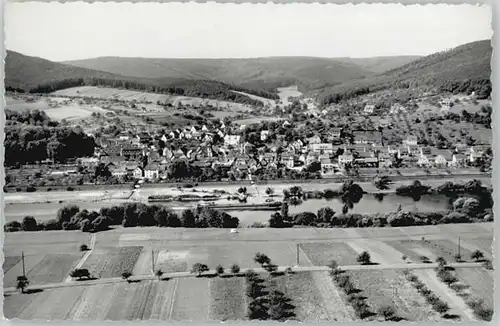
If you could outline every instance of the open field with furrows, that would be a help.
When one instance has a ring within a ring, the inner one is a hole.
[[[102,251],[98,249],[93,251],[82,267],[88,269],[90,273],[93,277],[101,278],[120,277],[123,272],[132,272],[141,252],[143,248],[140,246],[130,246],[126,247],[122,247],[114,248],[110,250]]]
[[[356,257],[363,250],[369,251],[373,262],[381,265],[403,263],[402,255],[406,255],[411,264],[419,263],[419,256],[426,255],[432,260],[439,256],[449,257],[449,251],[453,252],[455,237],[460,234],[462,245],[485,247],[493,237],[493,223],[398,228],[332,229],[301,228],[297,229],[242,229],[236,235],[220,229],[121,228],[96,234],[96,245],[83,267],[102,279],[118,277],[110,284],[84,285],[85,281],[77,282],[78,286],[51,289],[29,294],[10,294],[5,297],[5,314],[7,318],[131,320],[137,319],[186,320],[230,320],[246,318],[245,278],[231,277],[173,278],[169,280],[151,280],[128,283],[119,279],[123,270],[132,270],[134,275],[151,274],[152,261],[165,272],[188,271],[195,262],[206,263],[212,271],[220,263],[228,272],[231,264],[236,263],[242,268],[255,268],[259,266],[252,260],[255,253],[262,252],[268,255],[274,263],[283,266],[296,265],[298,243],[300,266],[324,265],[335,259],[341,265],[357,265]],[[34,255],[27,255],[27,267],[38,272],[27,276],[33,284],[62,281],[70,271],[59,271],[67,256],[79,257],[78,244],[89,242],[88,234],[64,231],[6,234],[5,246],[6,256],[4,269],[11,274],[10,287],[19,273],[13,271],[19,268],[19,249]],[[345,295],[333,281],[328,272],[298,272],[293,274],[275,277],[275,286],[292,299],[297,319],[305,321],[349,321],[357,318]],[[357,270],[346,272],[374,311],[386,304],[392,306],[399,317],[412,321],[433,321],[441,319],[405,279],[401,270]],[[469,288],[470,294],[484,299],[492,307],[493,276],[491,272],[480,268],[457,269],[457,275]],[[420,279],[440,297],[450,305],[451,311],[466,321],[468,315],[459,311],[466,309],[464,301],[438,279],[434,270],[415,270]],[[463,246],[464,255],[471,251]],[[261,275],[267,280],[268,273]]]
[[[56,95],[74,97],[86,97],[102,99],[113,99],[126,101],[147,102],[157,103],[158,101],[162,103],[169,103],[176,107],[178,104],[195,106],[208,105],[215,107],[226,108],[235,111],[249,111],[251,108],[247,105],[225,101],[215,100],[193,97],[179,96],[163,94],[143,92],[121,89],[103,87],[85,86],[81,86],[57,91],[51,94]]]
[[[58,120],[64,119],[70,121],[90,117],[92,113],[96,113],[105,114],[110,111],[95,105],[86,104],[79,101],[55,97],[41,97],[29,102],[21,98],[13,98],[7,95],[6,99],[7,103],[7,109],[18,111],[19,110],[33,110],[37,109],[46,113],[51,119]]]
[[[440,321],[440,317],[417,291],[412,286],[405,278],[401,271],[389,270],[379,271],[381,270],[371,270],[369,271],[351,271],[344,273],[350,276],[354,286],[361,291],[359,294],[366,297],[367,303],[373,313],[377,313],[381,308],[389,306],[394,308],[396,316],[404,320],[413,322],[418,321]]]

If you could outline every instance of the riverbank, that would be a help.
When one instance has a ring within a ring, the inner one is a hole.
[[[251,182],[250,180],[222,181],[208,181],[198,182],[194,181],[172,182],[150,183],[144,183],[139,186],[143,189],[147,188],[182,187],[210,187],[214,186],[223,187],[238,185],[239,186],[262,185],[272,185],[293,184],[297,185],[342,183],[349,180],[352,180],[357,183],[368,183],[372,181],[377,174],[371,175],[364,175],[356,177],[346,176],[331,176],[320,179],[288,179],[266,180],[255,180]],[[444,173],[427,174],[423,172],[419,173],[403,174],[385,174],[393,181],[432,180],[436,179],[439,180],[448,179],[452,180],[469,179],[491,178],[491,173],[481,173],[476,170],[471,170],[468,172],[463,171],[459,173]],[[53,186],[39,186],[34,193],[41,192],[75,192],[91,190],[106,190],[123,189],[134,190],[134,183],[130,182],[129,183],[113,184],[89,184],[66,186],[67,185]],[[6,194],[17,193],[25,193],[16,191],[16,186],[10,186],[6,188]]]

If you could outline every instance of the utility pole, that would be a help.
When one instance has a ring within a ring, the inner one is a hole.
[[[299,266],[299,244],[296,244],[296,250],[297,248],[296,252],[296,256],[297,266]]]
[[[152,248],[152,271],[154,274],[154,251]]]
[[[22,262],[23,276],[26,276],[25,269],[25,264],[24,253],[22,250]]]

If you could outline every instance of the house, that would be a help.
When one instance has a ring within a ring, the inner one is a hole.
[[[455,162],[455,166],[466,166],[468,161],[468,156],[464,154],[454,154]]]
[[[366,151],[364,152],[360,152],[356,153],[354,161],[355,164],[362,167],[377,167],[378,165],[378,159],[373,152]]]
[[[144,132],[139,132],[136,137],[139,141],[139,143],[144,144],[149,144],[152,140],[152,138],[148,133]]]
[[[93,157],[83,157],[76,160],[82,166],[89,168],[95,168],[99,163],[99,158]]]
[[[225,135],[224,138],[224,144],[226,147],[230,146],[234,147],[238,147],[240,143],[241,139],[241,136],[239,135]]]
[[[418,158],[417,165],[421,167],[426,167],[432,165],[433,162],[431,160],[428,155],[424,154],[421,154]]]
[[[126,147],[122,147],[120,153],[121,156],[125,157],[126,160],[136,160],[138,159],[144,154],[142,149],[138,147],[132,146],[128,146]]]
[[[308,166],[315,162],[317,162],[319,158],[317,153],[309,153],[309,155],[307,155],[305,161],[305,165]]]
[[[126,175],[127,175],[127,171],[125,166],[121,165],[120,166],[111,168],[110,169],[111,174],[116,177],[122,177]]]
[[[323,158],[320,160],[321,168],[321,174],[324,175],[332,175],[335,173],[336,169],[336,164],[329,158]]]
[[[419,146],[415,145],[409,145],[407,146],[407,150],[409,154],[409,155],[414,156],[419,156],[421,153],[421,148]]]
[[[294,163],[295,159],[293,154],[282,154],[281,157],[280,163],[284,165],[288,168],[290,168],[290,169],[294,167]]]
[[[309,145],[310,150],[317,153],[326,153],[331,154],[334,152],[333,145],[330,143],[316,143],[318,144],[313,144]]]
[[[158,165],[154,163],[149,163],[144,169],[144,177],[149,180],[159,179],[159,169]]]
[[[450,152],[451,151],[439,151],[435,154],[434,159],[434,165],[438,167],[443,167],[452,166],[455,164],[456,160],[455,155]]]
[[[347,164],[352,164],[354,160],[354,159],[353,155],[348,153],[343,153],[345,154],[339,155],[338,160],[340,166],[343,166]]]
[[[269,137],[269,130],[262,130],[260,134],[260,137],[261,141],[266,141]]]
[[[362,130],[358,131],[353,131],[354,137],[354,143],[357,144],[381,144],[382,139],[379,131],[371,130]]]
[[[209,132],[208,127],[207,129],[206,125],[203,125],[201,129],[201,131],[207,133],[205,132]]]
[[[340,139],[341,137],[342,132],[342,128],[333,128],[330,130],[330,134],[333,139]]]
[[[403,144],[405,144],[409,146],[416,146],[418,143],[418,137],[413,135],[409,135],[406,140],[403,141]]]
[[[394,103],[396,104],[391,105],[391,107],[389,111],[389,114],[394,114],[403,113],[407,111],[407,109],[405,107],[398,103]]]
[[[307,139],[307,143],[310,145],[315,144],[320,144],[322,142],[320,137],[317,135],[314,136]]]
[[[118,135],[118,139],[121,140],[130,140],[130,135],[127,133],[122,132]]]
[[[366,114],[372,114],[374,113],[375,105],[368,104],[364,106],[363,112]]]
[[[138,166],[138,167],[135,168],[133,172],[133,176],[135,179],[139,179],[143,178],[144,174],[144,172],[142,168]]]

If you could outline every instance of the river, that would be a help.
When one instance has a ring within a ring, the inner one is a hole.
[[[378,199],[373,194],[365,194],[359,203],[355,204],[350,213],[379,213],[395,211],[400,204],[404,211],[423,212],[442,211],[449,208],[449,203],[446,197],[438,196],[423,196],[420,201],[416,202],[412,199],[407,197],[403,197],[392,194],[385,195],[382,200]],[[25,215],[32,215],[38,220],[46,220],[56,217],[58,209],[69,204],[77,204],[81,209],[94,210],[98,210],[102,207],[107,207],[127,202],[124,200],[102,201],[94,202],[72,200],[62,203],[55,202],[47,203],[13,203],[5,205],[5,215],[6,221],[18,220],[19,222]],[[316,213],[322,207],[330,207],[339,214],[342,210],[343,203],[338,199],[327,200],[325,199],[308,199],[297,205],[290,205],[289,209],[290,213],[295,213],[307,211]],[[255,222],[259,222],[263,223],[267,222],[272,212],[270,211],[231,211],[230,214],[239,218],[241,226],[249,226]],[[171,205],[174,209],[187,204],[185,203],[181,203]]]

